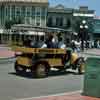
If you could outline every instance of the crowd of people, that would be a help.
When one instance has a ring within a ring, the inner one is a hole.
[[[86,41],[88,42],[84,41],[84,48],[89,49],[94,48],[98,48],[99,50],[100,46],[100,40],[94,40],[96,41],[90,40],[92,41]],[[72,40],[71,43],[71,48],[74,50],[72,51],[80,52],[81,50],[81,41]]]

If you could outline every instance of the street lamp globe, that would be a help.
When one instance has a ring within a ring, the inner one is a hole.
[[[83,20],[82,23],[85,24],[86,24],[86,20]]]
[[[83,25],[80,25],[80,28],[83,29]]]
[[[87,29],[88,29],[88,26],[87,25],[83,26]]]

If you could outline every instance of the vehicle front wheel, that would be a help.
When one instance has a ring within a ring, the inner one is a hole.
[[[47,76],[47,72],[48,72],[45,64],[39,63],[41,64],[37,64],[36,66],[35,73],[35,77],[39,78],[43,78]]]

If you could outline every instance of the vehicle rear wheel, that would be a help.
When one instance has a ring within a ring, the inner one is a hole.
[[[38,78],[43,78],[47,76],[47,72],[48,72],[45,64],[39,63],[41,64],[37,64],[36,67],[35,72],[35,76]]]
[[[17,74],[23,74],[25,72],[25,68],[21,67],[16,61],[15,66],[15,70]]]

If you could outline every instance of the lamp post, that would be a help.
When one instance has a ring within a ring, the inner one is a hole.
[[[84,39],[86,43],[86,49],[87,47],[87,43],[88,31],[87,33],[88,26],[85,20],[83,20],[81,26],[80,24],[80,28],[81,40],[81,48],[83,52],[84,50]]]

